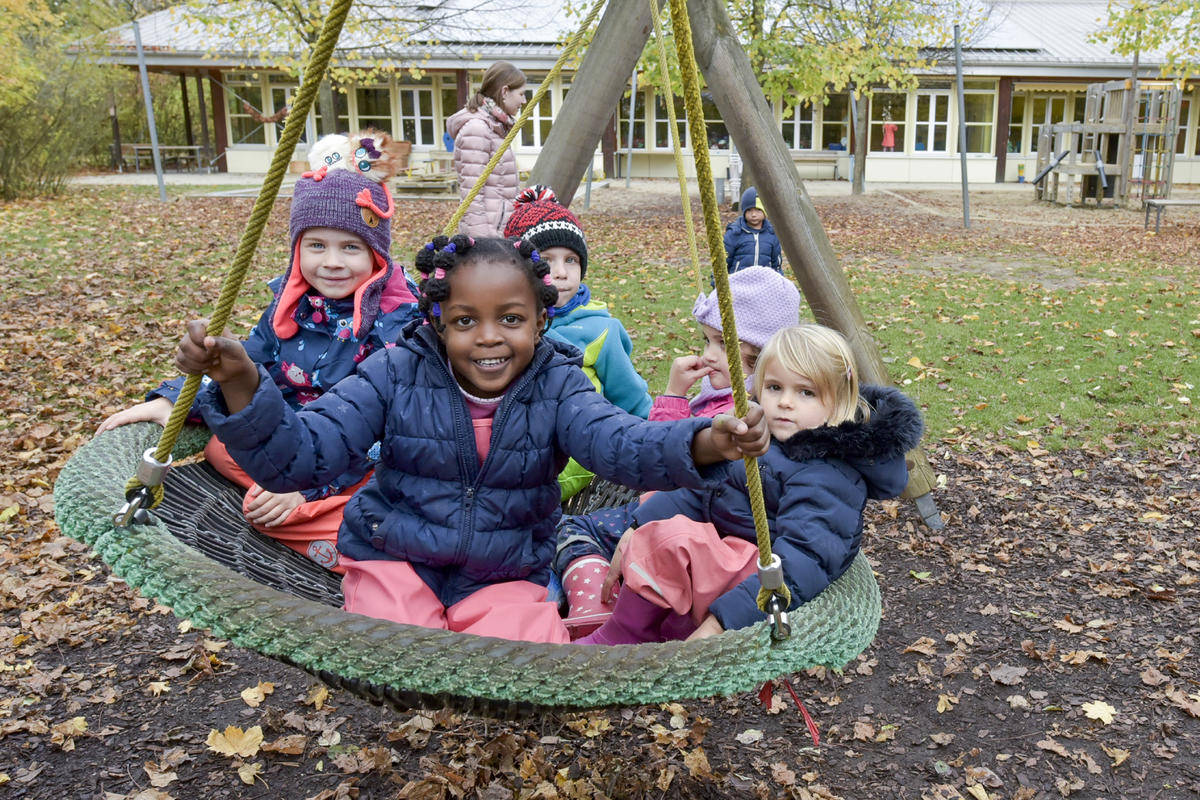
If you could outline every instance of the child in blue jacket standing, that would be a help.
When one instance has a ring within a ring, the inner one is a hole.
[[[647,489],[714,486],[728,472],[725,460],[765,452],[769,439],[760,409],[754,406],[744,420],[728,416],[656,424],[631,416],[600,397],[580,368],[579,352],[543,335],[558,294],[546,265],[529,243],[492,238],[478,239],[438,237],[418,253],[417,268],[423,274],[421,304],[428,323],[412,322],[395,347],[371,355],[355,373],[298,412],[290,408],[267,373],[231,338],[206,336],[204,320],[192,321],[177,351],[177,365],[186,373],[206,372],[214,381],[201,396],[202,416],[251,475],[271,491],[291,491],[319,484],[365,461],[374,442],[381,442],[380,459],[367,483],[347,504],[337,546],[347,561],[343,587],[346,610],[405,623],[514,639],[565,643],[569,636],[554,604],[545,602],[560,502],[556,477],[571,455],[604,478]]]
[[[505,236],[525,239],[532,244],[549,267],[551,279],[558,294],[547,335],[578,348],[583,355],[583,369],[598,391],[613,404],[636,416],[646,418],[653,404],[646,383],[632,362],[632,342],[623,324],[610,313],[607,304],[593,297],[585,280],[588,264],[588,249],[579,219],[567,208],[559,204],[552,189],[540,185],[525,189],[518,197],[505,228]],[[564,500],[574,495],[591,480],[591,473],[571,462],[559,478]]]
[[[286,272],[269,283],[274,297],[243,345],[251,361],[262,365],[288,405],[296,410],[318,397],[349,374],[372,352],[392,346],[406,324],[418,316],[416,286],[391,260],[391,218],[395,210],[387,184],[395,158],[388,134],[372,131],[349,137],[333,134],[318,141],[309,155],[311,169],[295,182],[290,217],[290,259]],[[229,456],[218,437],[212,438],[204,456],[223,475],[248,490],[243,501],[244,517],[256,530],[340,573],[336,539],[346,501],[364,482],[370,465],[361,463],[302,491],[270,492],[252,480]],[[101,424],[100,431],[133,422],[150,421],[165,425],[184,382],[179,378],[164,382],[148,393],[146,402],[114,414]]]
[[[766,211],[754,187],[749,187],[742,195],[739,207],[741,216],[727,225],[724,238],[728,272],[733,273],[749,266],[765,266],[782,273],[782,247],[771,223],[766,217]]]

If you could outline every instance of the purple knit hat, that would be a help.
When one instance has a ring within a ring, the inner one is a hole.
[[[314,154],[322,145],[332,153],[323,157],[325,164],[303,174],[295,183],[289,224],[291,245],[290,261],[272,317],[277,334],[287,339],[299,330],[293,316],[300,300],[311,288],[303,278],[297,266],[299,241],[305,230],[318,227],[328,227],[353,233],[362,238],[374,254],[375,267],[371,275],[355,292],[353,332],[356,337],[364,336],[371,328],[380,312],[381,298],[395,269],[391,257],[391,218],[394,213],[394,202],[384,182],[390,173],[374,162],[385,154],[374,148],[386,146],[378,133],[375,137],[324,137],[314,148]]]
[[[732,273],[729,280],[738,339],[761,349],[776,331],[798,324],[801,299],[798,289],[779,273],[769,267],[753,266]],[[697,322],[722,331],[722,323],[717,293],[715,289],[710,295],[700,294],[695,303],[692,312]]]

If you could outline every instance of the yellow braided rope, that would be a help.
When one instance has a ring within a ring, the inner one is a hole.
[[[675,37],[676,50],[681,71],[688,124],[693,144],[693,150],[714,280],[718,296],[722,327],[737,415],[742,418],[749,410],[741,364],[739,344],[731,298],[713,179],[707,144],[708,140],[701,102],[701,93],[692,42],[690,24],[685,0],[670,0],[671,14]],[[771,545],[759,471],[756,459],[747,456],[744,460],[747,477],[747,487],[754,517],[760,566],[768,566],[772,559]],[[766,611],[772,592],[761,588],[756,599],[761,610]],[[786,583],[779,591],[788,607],[792,601]]]
[[[662,79],[668,112],[673,152],[680,189],[685,226],[691,261],[696,276],[697,286],[700,293],[705,291],[702,276],[690,201],[674,103],[675,97],[671,88],[667,49],[656,0],[647,0],[653,22]]]
[[[527,102],[477,180],[443,229],[443,235],[452,236],[456,232],[459,224],[469,208],[483,188],[488,178],[500,160],[542,99],[566,63],[571,59],[581,43],[584,35],[591,27],[607,0],[597,0],[594,4],[578,29],[572,34],[559,58],[538,88],[531,99]]]
[[[305,127],[307,116],[329,63],[352,4],[352,0],[334,0],[318,40],[311,53],[301,86],[289,114],[255,205],[245,227],[234,259],[224,279],[214,312],[209,322],[207,333],[216,337],[224,331],[230,319],[237,296],[249,270],[251,260],[276,199],[285,173]],[[201,383],[201,375],[188,375],[154,452],[155,461],[165,462],[174,448]],[[161,501],[164,489],[160,486],[151,487],[153,507]],[[135,475],[126,485],[127,494],[143,485]]]

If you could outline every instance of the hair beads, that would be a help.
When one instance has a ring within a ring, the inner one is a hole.
[[[544,310],[552,317],[558,295],[549,276],[549,266],[537,256],[533,245],[523,240],[514,241],[498,238],[474,238],[462,235],[452,237],[438,236],[418,250],[415,259],[415,267],[422,276],[420,307],[435,328],[442,331],[441,306],[450,296],[450,277],[457,267],[471,263],[509,264],[523,270],[527,276],[540,310]]]

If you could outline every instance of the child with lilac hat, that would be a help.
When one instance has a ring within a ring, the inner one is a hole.
[[[393,345],[405,324],[419,315],[415,284],[393,262],[390,254],[393,201],[386,182],[394,172],[397,155],[390,135],[370,130],[353,136],[333,135],[318,140],[309,155],[311,169],[295,183],[289,224],[290,258],[286,272],[269,283],[274,298],[243,344],[251,359],[266,368],[289,405],[297,410],[349,375],[370,353]],[[352,469],[326,484],[303,492],[272,493],[257,485],[229,456],[223,444],[213,436],[204,457],[227,478],[247,489],[242,510],[252,527],[329,568],[342,572],[335,540],[347,499],[366,481],[369,469]],[[110,416],[100,425],[100,431],[143,420],[165,424],[184,381],[180,378],[165,382],[149,393],[145,402]]]

